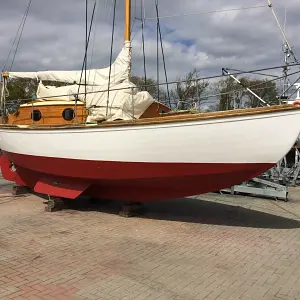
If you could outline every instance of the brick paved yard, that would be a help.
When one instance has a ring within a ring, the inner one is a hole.
[[[289,203],[236,196],[232,197],[214,194],[203,195],[195,199],[183,199],[146,205],[149,211],[142,217],[128,219],[119,217],[117,202],[93,206],[85,209],[74,206],[72,209],[53,213],[44,212],[43,199],[33,195],[13,198],[9,193],[9,187],[3,186],[1,190],[0,203],[0,299],[73,299],[77,300],[94,299],[176,299],[180,300],[199,299],[253,299],[280,300],[300,299],[300,192],[295,190]]]

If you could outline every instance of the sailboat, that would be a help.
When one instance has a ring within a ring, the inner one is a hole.
[[[300,105],[300,83],[296,83],[294,84],[296,91],[296,98],[292,100],[288,100],[285,102],[289,104]]]
[[[23,122],[0,124],[0,146],[2,154],[0,165],[3,177],[20,185],[32,188],[35,192],[65,198],[73,199],[81,195],[131,202],[143,202],[190,196],[218,190],[229,187],[250,179],[268,170],[287,153],[294,144],[299,134],[300,107],[293,105],[282,105],[221,112],[182,114],[174,114],[162,113],[146,118],[141,117],[155,101],[147,91],[140,92],[130,80],[131,49],[130,34],[130,0],[125,0],[125,37],[124,46],[113,65],[108,68],[89,70],[89,78],[79,77],[80,71],[12,72],[3,74],[2,102],[6,82],[9,77],[38,78],[40,83],[37,93],[41,103],[53,103],[59,100],[60,105],[73,103],[82,102],[80,108],[85,111],[76,114],[77,122],[53,124],[49,123],[39,124],[41,112],[37,103],[31,102],[31,124]],[[57,88],[43,86],[42,80],[60,81],[70,85]],[[86,86],[80,86],[82,82],[87,82],[87,92],[82,93]],[[87,113],[87,119],[81,119],[81,115]],[[110,90],[106,89],[110,81]]]

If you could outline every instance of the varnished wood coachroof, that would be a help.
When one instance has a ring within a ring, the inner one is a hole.
[[[234,110],[203,113],[178,114],[172,115],[165,114],[160,117],[143,119],[131,120],[125,120],[113,121],[107,122],[105,121],[99,124],[82,124],[50,125],[12,125],[0,124],[0,128],[18,129],[22,130],[26,129],[34,130],[65,129],[76,129],[109,127],[120,126],[145,125],[162,124],[169,123],[186,122],[190,122],[202,120],[207,120],[238,117],[245,116],[257,115],[273,113],[287,111],[293,111],[300,110],[300,106],[284,104],[285,105],[280,105],[256,108],[242,109]]]

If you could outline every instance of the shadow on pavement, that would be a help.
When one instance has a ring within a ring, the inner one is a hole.
[[[145,203],[145,213],[137,217],[146,218],[150,219],[207,224],[231,226],[243,227],[264,228],[283,229],[300,228],[300,221],[287,218],[236,206],[234,206],[222,203],[217,203],[198,199],[186,198],[178,199]],[[111,214],[118,214],[121,207],[121,203],[113,201],[107,201],[99,200],[91,202],[85,199],[74,200],[68,201],[68,205],[69,209],[78,210],[82,211],[87,210],[98,211]]]

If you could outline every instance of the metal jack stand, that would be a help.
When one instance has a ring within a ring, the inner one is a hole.
[[[48,202],[46,208],[45,206],[45,211],[49,212],[60,211],[64,209],[65,207],[64,199],[57,197],[53,197],[49,195],[48,196]]]
[[[245,182],[240,185],[237,185],[230,188],[221,190],[220,192],[225,192],[230,193],[233,195],[237,193],[241,193],[245,194],[258,196],[265,197],[269,197],[286,201],[288,201],[288,189],[286,186],[263,179],[259,178],[254,178],[249,181]]]
[[[296,144],[290,151],[288,156],[284,157],[272,168],[265,173],[256,178],[230,188],[221,190],[220,192],[228,192],[232,194],[239,193],[249,194],[261,197],[261,196],[270,197],[286,201],[288,201],[288,187],[293,186],[297,186],[300,181],[300,153],[298,149]],[[294,149],[294,161],[290,160],[293,154]]]

